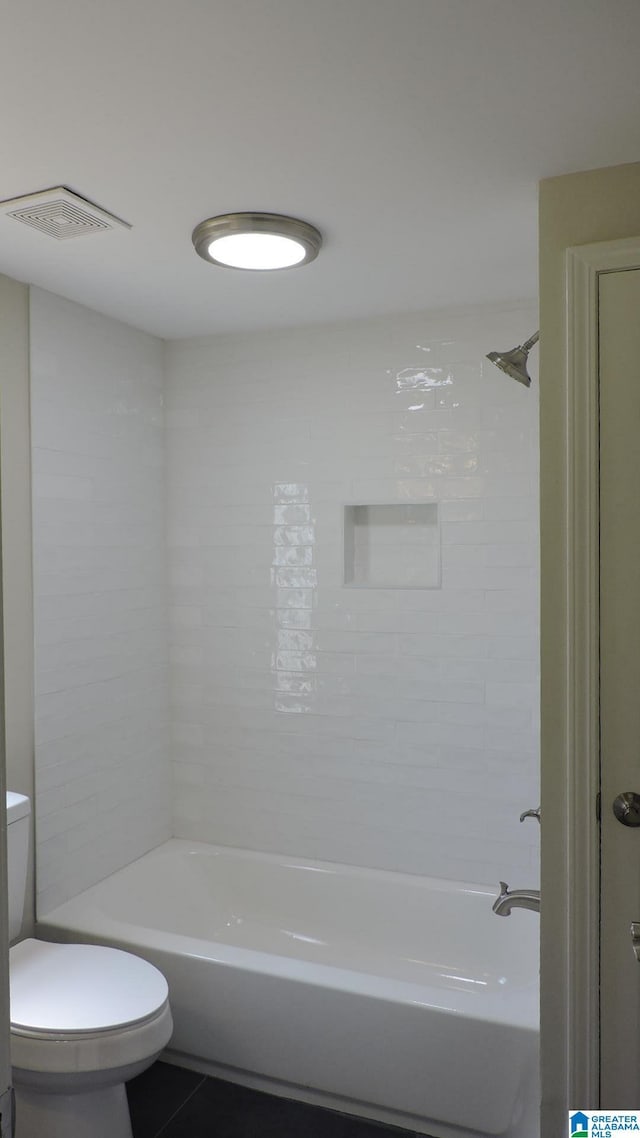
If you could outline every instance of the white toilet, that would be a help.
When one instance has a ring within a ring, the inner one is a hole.
[[[153,965],[129,953],[98,945],[62,944],[26,939],[10,949],[11,1027],[11,1052],[13,1079],[16,1095],[16,1138],[133,1138],[124,1083],[147,1068],[167,1044],[173,1029],[166,979]],[[7,792],[10,940],[19,935],[24,905],[28,851],[30,803],[27,797]]]

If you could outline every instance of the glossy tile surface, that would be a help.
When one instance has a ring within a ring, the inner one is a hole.
[[[164,510],[163,360],[161,343],[155,338],[44,291],[31,290],[31,379],[35,640],[35,743],[38,912],[43,913],[94,883],[170,836],[168,713],[168,671]]]
[[[494,344],[517,343],[537,325],[535,306],[515,304],[383,317],[377,320],[175,342],[167,346],[167,456],[176,837],[489,884],[504,880],[537,884],[539,832],[518,823],[520,812],[538,801],[538,588],[537,387],[526,390],[484,360]],[[409,525],[388,525],[388,512],[414,507]],[[420,509],[432,511],[438,525],[416,525]],[[344,543],[345,509],[350,506],[352,525]]]
[[[300,1138],[361,1138],[412,1138],[414,1133],[274,1096],[157,1062],[151,1069],[128,1084],[128,1091],[134,1138],[210,1138],[215,1134],[216,1138]]]
[[[521,342],[538,320],[533,305],[487,306],[163,344],[158,340],[40,290],[33,290],[32,333],[35,552],[38,890],[42,914],[170,836],[488,884],[537,885],[539,832],[517,821],[538,799],[538,598],[537,385],[526,391],[483,359],[497,345]],[[389,526],[375,527],[374,553],[358,550],[373,587],[344,587],[344,506],[419,506],[437,509],[439,560],[436,588],[377,587],[418,582],[406,533],[387,547]],[[171,627],[170,694],[167,673],[167,623]],[[166,605],[167,544],[171,604]]]

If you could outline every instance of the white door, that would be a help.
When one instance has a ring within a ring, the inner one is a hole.
[[[640,269],[624,271],[600,273],[598,280],[599,328],[600,472],[600,717],[601,759],[601,970],[600,985],[601,1053],[600,1104],[601,1109],[640,1108],[640,964],[632,945],[631,923],[638,922],[638,953],[640,957]],[[614,801],[620,820],[613,813]]]
[[[542,1135],[566,1134],[568,1110],[640,1110],[640,963],[636,962],[630,932],[632,922],[640,922],[640,827],[621,825],[612,811],[617,796],[640,791],[640,236],[565,249],[565,292],[553,301],[565,305],[565,319],[551,328],[545,363],[543,413],[543,560],[542,662],[544,739],[542,806]],[[632,798],[619,804],[628,821],[634,821]],[[563,329],[566,333],[566,353],[561,352]]]

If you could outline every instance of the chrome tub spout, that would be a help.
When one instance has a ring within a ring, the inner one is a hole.
[[[500,916],[509,916],[513,908],[522,908],[540,912],[540,891],[532,889],[516,889],[510,892],[507,883],[500,881],[500,894],[492,906],[493,912]]]

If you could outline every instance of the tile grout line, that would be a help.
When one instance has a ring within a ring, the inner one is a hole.
[[[184,1107],[193,1097],[202,1086],[208,1080],[209,1076],[203,1075],[201,1079],[176,1109],[165,1121],[160,1128],[151,1138],[161,1138],[162,1134],[165,1133],[171,1122],[175,1120]],[[406,1131],[407,1138],[431,1138],[431,1136],[421,1132],[416,1132]],[[378,1123],[383,1135],[388,1129],[387,1124],[383,1123]],[[344,1115],[342,1116],[357,1121],[372,1121],[361,1119],[356,1116]],[[395,1133],[398,1129],[391,1126],[391,1131]],[[316,1109],[327,1109],[320,1107]]]
[[[173,1113],[168,1117],[153,1137],[154,1138],[161,1138],[162,1133],[165,1132],[170,1123],[175,1119],[180,1112],[202,1086],[208,1077],[204,1074],[201,1079]]]

